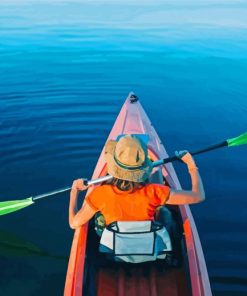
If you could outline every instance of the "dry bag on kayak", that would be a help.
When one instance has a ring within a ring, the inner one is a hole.
[[[114,222],[107,226],[104,230],[101,237],[99,250],[101,252],[110,254],[112,259],[116,261],[121,261],[133,263],[137,263],[149,261],[153,261],[157,259],[164,259],[167,252],[172,250],[170,237],[165,227],[152,221],[127,221],[122,222]]]

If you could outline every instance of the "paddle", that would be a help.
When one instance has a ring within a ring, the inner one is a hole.
[[[218,149],[224,147],[228,147],[237,146],[245,144],[247,144],[247,132],[244,133],[237,137],[229,139],[224,141],[207,147],[200,150],[194,151],[189,153],[194,156],[195,155],[204,153],[210,151]],[[164,164],[178,160],[177,156],[173,156],[159,161],[159,164]]]
[[[27,198],[22,200],[16,200],[0,202],[0,215],[4,215],[19,210],[28,206],[34,203],[34,201],[42,198],[57,194],[68,191],[72,188],[70,187],[63,188],[53,191],[32,197]],[[232,138],[214,145],[207,147],[203,149],[192,152],[189,152],[193,155],[201,154],[206,152],[224,147],[229,147],[242,145],[247,143],[247,132],[237,137]],[[179,159],[175,156],[160,160],[153,163],[153,167],[157,166],[178,160]],[[91,185],[103,182],[111,179],[113,177],[109,175],[93,180],[87,181],[87,185]]]

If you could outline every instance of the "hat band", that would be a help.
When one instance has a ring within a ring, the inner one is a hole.
[[[117,164],[120,167],[126,170],[130,170],[131,171],[142,169],[145,165],[147,161],[145,160],[143,164],[139,166],[140,165],[136,166],[128,166],[119,161],[116,157],[114,153],[114,160]]]

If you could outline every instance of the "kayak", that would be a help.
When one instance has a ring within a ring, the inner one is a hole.
[[[121,264],[121,263],[108,260],[98,251],[99,243],[99,238],[96,234],[94,228],[94,220],[76,229],[74,234],[68,266],[64,291],[64,296],[86,296],[90,295],[111,296],[125,296],[123,295],[134,296],[138,295],[147,296],[156,296],[160,295],[179,296],[181,295],[186,296],[208,296],[212,295],[207,269],[199,237],[190,209],[188,205],[171,206],[167,205],[170,210],[177,225],[178,232],[181,234],[179,242],[180,246],[180,253],[179,260],[173,260],[172,264],[164,260],[159,260],[148,262],[135,264],[127,263]],[[166,150],[140,103],[138,98],[131,92],[127,98],[116,120],[107,140],[111,139],[115,140],[120,134],[144,134],[149,136],[148,148],[149,154],[149,158],[153,161],[169,157]],[[171,189],[182,189],[172,164],[168,163],[153,170],[150,180],[154,183],[160,183],[168,185]],[[107,175],[106,163],[104,157],[104,150],[102,150],[92,177],[94,179]],[[87,193],[88,195],[93,188],[89,188]]]

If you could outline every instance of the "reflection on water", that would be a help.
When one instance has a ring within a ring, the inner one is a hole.
[[[49,254],[49,253],[40,249],[39,247],[32,243],[23,239],[23,238],[16,236],[15,234],[0,230],[0,235],[1,239],[0,244],[0,252],[2,256],[7,257],[20,256],[22,257],[35,255],[33,256],[41,256],[50,257],[56,259],[62,259],[67,261],[68,257],[56,255]]]

